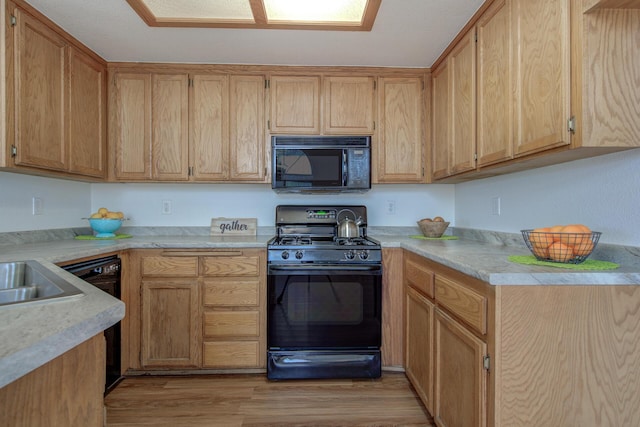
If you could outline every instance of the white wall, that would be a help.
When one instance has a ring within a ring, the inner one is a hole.
[[[361,194],[325,195],[303,195],[277,194],[271,190],[270,185],[260,184],[92,184],[92,212],[103,206],[111,210],[121,211],[131,219],[126,225],[133,226],[209,226],[212,217],[254,217],[258,219],[258,226],[274,226],[275,206],[282,204],[362,204],[368,207],[368,225],[373,226],[416,226],[416,221],[426,216],[440,216],[452,220],[454,216],[454,185],[374,185],[371,191]],[[164,200],[171,201],[172,211],[171,215],[161,214]],[[386,214],[387,201],[395,201],[395,214]]]
[[[561,224],[582,223],[597,231],[602,231],[601,241],[630,246],[640,246],[640,148],[623,152],[497,177],[489,178],[456,185],[455,198],[455,222],[456,226],[497,231],[514,232],[524,229]],[[501,215],[492,215],[491,201],[495,197],[501,197]]]
[[[38,177],[4,172],[0,172],[0,232],[6,232],[88,226],[87,221],[81,219],[89,216],[91,204],[91,184],[71,181]],[[32,203],[33,196],[42,199],[42,214],[33,216]]]

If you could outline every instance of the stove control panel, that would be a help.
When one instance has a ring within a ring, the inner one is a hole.
[[[331,220],[335,220],[337,215],[336,211],[331,209],[327,210],[317,209],[307,209],[307,218],[310,219]]]

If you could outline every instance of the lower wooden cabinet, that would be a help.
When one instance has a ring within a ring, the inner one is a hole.
[[[103,397],[105,380],[105,335],[101,333],[0,389],[0,399],[2,406],[0,413],[0,425],[15,427],[52,426],[69,426],[100,427],[105,426]]]
[[[437,424],[443,426],[486,426],[486,384],[487,372],[484,368],[483,362],[487,351],[487,344],[471,333],[467,328],[439,309],[436,308],[434,334],[435,343],[434,372],[434,394],[433,417]]]
[[[406,337],[407,349],[405,353],[405,371],[415,390],[428,410],[433,413],[433,353],[434,342],[433,337],[435,304],[411,286],[406,288]]]
[[[404,258],[405,310],[405,372],[420,398],[438,426],[487,426],[490,409],[488,395],[489,386],[488,379],[489,344],[493,338],[488,328],[492,295],[487,284],[439,265],[413,253],[406,252]]]
[[[142,280],[142,347],[141,358],[143,367],[198,367],[200,363],[200,337],[201,333],[200,318],[200,294],[198,281],[192,280]]]
[[[242,368],[263,369],[266,363],[266,254],[264,249],[242,249],[234,250],[132,250],[128,298],[132,307],[139,308],[137,312],[129,313],[129,369],[135,371],[186,369],[237,369]]]

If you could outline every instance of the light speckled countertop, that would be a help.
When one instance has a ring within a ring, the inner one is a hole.
[[[58,267],[56,263],[128,249],[171,248],[265,248],[272,234],[267,234],[248,237],[216,237],[182,234],[178,235],[139,235],[129,239],[111,240],[83,240],[65,239],[34,243],[0,245],[0,261],[35,260],[81,289],[86,295],[74,299],[44,303],[0,307],[0,388],[58,356],[107,328],[123,318],[125,310],[124,304]],[[371,229],[368,235],[379,240],[383,247],[397,247],[406,249],[494,285],[542,285],[546,284],[569,285],[583,284],[592,285],[640,284],[640,251],[633,247],[624,258],[619,269],[601,272],[578,271],[547,267],[527,266],[512,263],[507,260],[508,255],[529,254],[523,245],[505,243],[504,239],[490,243],[464,238],[445,241],[423,240],[408,238],[411,232],[382,229]]]

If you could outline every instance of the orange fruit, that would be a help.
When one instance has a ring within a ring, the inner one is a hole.
[[[547,227],[543,228],[537,228],[533,230],[529,233],[529,240],[532,246],[540,248],[546,248],[553,242],[551,233],[549,235],[550,228]]]
[[[546,259],[550,258],[549,257],[549,252],[548,247],[541,247],[534,245],[532,245],[532,251],[536,257]]]
[[[588,227],[578,224],[573,224],[571,225],[567,225],[562,228],[559,241],[567,245],[575,246],[579,246],[591,239],[591,233]]]
[[[562,262],[566,262],[574,257],[574,253],[572,247],[561,242],[557,241],[550,245],[548,249],[549,253],[549,257],[555,261]]]
[[[551,237],[554,243],[555,242],[560,241],[560,233],[564,227],[565,226],[560,225],[556,225],[552,227],[551,226],[549,231],[552,233]]]
[[[581,256],[585,256],[591,253],[591,252],[594,248],[594,244],[590,239],[585,241],[579,245],[574,246],[574,251],[575,255]]]

